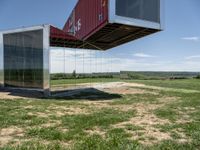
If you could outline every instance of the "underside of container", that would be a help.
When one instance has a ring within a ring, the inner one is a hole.
[[[123,44],[129,42],[143,37],[159,31],[159,30],[147,28],[132,26],[124,25],[115,23],[113,24],[108,24],[104,27],[99,30],[86,40],[88,42],[83,45],[79,48],[85,48],[92,49],[92,46],[90,45],[94,45],[100,50],[106,50]]]
[[[62,30],[52,26],[50,26],[50,46],[55,47],[62,47],[75,48],[80,47],[83,43],[84,42],[75,38],[77,37],[75,37],[71,35],[70,35]]]
[[[66,33],[61,30],[55,28],[54,31],[51,26],[50,42],[50,45],[54,47],[59,47],[78,48],[91,49],[106,50],[120,45],[143,37],[157,32],[160,30],[154,29],[139,27],[137,27],[125,25],[115,23],[113,24],[108,24],[99,30],[86,40],[84,41],[79,40],[72,36],[70,36]]]
[[[163,25],[162,21],[163,17],[163,0],[79,0],[76,6],[72,12],[63,29],[65,33],[74,37],[78,39],[76,45],[72,44],[66,39],[60,39],[61,42],[60,47],[73,47],[86,49],[90,49],[107,50],[121,45],[134,40],[141,38],[159,31],[163,30]]]

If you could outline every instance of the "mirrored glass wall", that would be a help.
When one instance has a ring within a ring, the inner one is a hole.
[[[106,51],[89,50],[85,49],[72,49],[66,48],[52,47],[50,51],[50,65],[51,79],[50,84],[51,82],[51,90],[52,92],[61,91],[67,91],[76,89],[101,88],[105,83],[110,82],[117,80],[114,76],[112,65],[113,58],[108,54],[110,52]]]
[[[5,86],[13,87],[32,88],[38,88],[42,89],[43,87],[43,30],[41,29],[39,30],[30,31],[22,32],[18,33],[6,34],[3,35],[4,47],[4,82]]]

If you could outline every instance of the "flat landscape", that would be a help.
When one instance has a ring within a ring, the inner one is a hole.
[[[182,79],[180,80],[109,80],[97,84],[98,80],[91,83],[87,89],[78,91],[72,95],[67,95],[61,98],[50,98],[52,99],[39,98],[35,95],[29,97],[11,93],[5,91],[0,93],[0,149],[12,150],[25,149],[41,149],[46,150],[53,149],[91,150],[136,149],[200,149],[200,80],[196,79]],[[59,83],[67,84],[63,81],[53,81],[55,86]],[[85,83],[83,80],[81,83]]]

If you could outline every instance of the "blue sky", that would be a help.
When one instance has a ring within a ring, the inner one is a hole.
[[[145,71],[200,71],[200,0],[165,0],[165,30],[159,33],[140,39],[110,50],[103,54],[105,62],[100,65],[105,65],[109,66],[107,70],[117,71],[122,70]],[[76,0],[61,0],[57,1],[53,0],[0,0],[0,30],[9,29],[24,26],[29,26],[47,23],[49,23],[62,28],[70,13],[76,3]],[[61,56],[61,49],[59,54],[59,49],[54,49],[53,52]],[[97,51],[94,55],[92,52],[88,52],[91,56],[95,56],[99,55]],[[53,62],[54,66],[62,66],[57,62]],[[62,68],[53,69],[53,72],[58,72]]]

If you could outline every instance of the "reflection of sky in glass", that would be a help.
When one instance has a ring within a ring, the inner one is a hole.
[[[85,50],[77,49],[72,49],[56,48],[52,48],[51,51],[50,57],[51,69],[51,73],[59,73],[63,72],[68,73],[72,73],[75,69],[77,73],[86,73],[105,72],[110,72],[114,71],[112,68],[113,63],[118,61],[120,61],[115,58],[111,57],[104,51]]]
[[[111,72],[130,71],[155,71],[163,70],[170,71],[184,70],[199,71],[199,66],[200,60],[200,56],[197,55],[186,57],[180,63],[176,63],[171,60],[159,60],[159,56],[143,53],[142,52],[138,53],[136,52],[124,57],[124,53],[115,54],[111,51],[99,51],[87,50],[73,49],[55,48],[51,48],[50,69],[51,73],[72,73],[75,69],[77,73]]]

